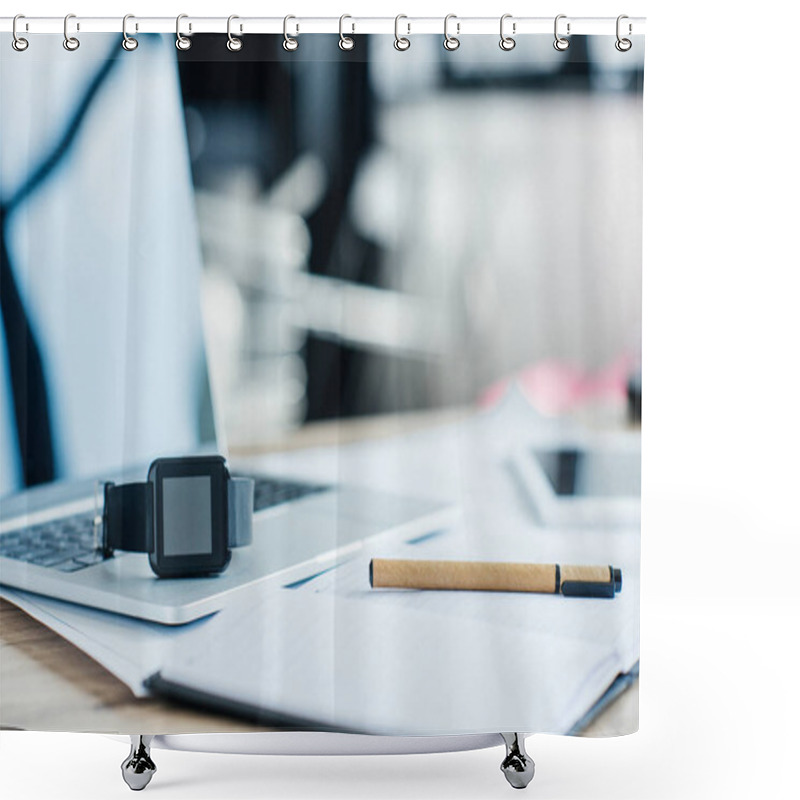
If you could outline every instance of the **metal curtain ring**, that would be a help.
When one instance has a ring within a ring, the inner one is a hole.
[[[506,19],[512,18],[512,14],[504,14],[500,20],[500,40],[499,45],[502,50],[507,51],[513,50],[516,45],[515,39],[510,36],[506,36],[504,33],[504,24]],[[515,23],[512,23],[512,32],[516,34],[516,27]]]
[[[448,32],[448,23],[450,19],[457,19],[456,14],[449,14],[445,17],[444,24],[444,36],[443,45],[445,49],[452,52],[458,49],[460,45],[460,40],[455,36],[451,36]],[[457,22],[456,29],[457,34],[460,33],[460,23]]]
[[[349,14],[345,14],[340,17],[339,24],[339,34],[340,38],[338,44],[341,50],[346,51],[354,50],[355,43],[354,38],[344,35],[343,30],[343,23],[345,19],[353,19]],[[354,23],[351,23],[352,32],[354,32]]]
[[[80,45],[80,41],[75,37],[69,35],[68,26],[69,20],[75,18],[76,14],[67,14],[64,19],[64,37],[63,46],[65,50],[72,51],[77,50]],[[79,25],[77,25],[75,29],[79,30]]]
[[[241,50],[243,46],[242,39],[233,36],[231,27],[233,19],[239,19],[238,15],[232,15],[228,17],[227,24],[227,34],[228,40],[226,44],[227,49],[232,52],[237,52]],[[241,25],[240,27],[240,33],[241,31]]]
[[[299,46],[299,40],[288,35],[288,20],[296,20],[296,17],[292,15],[287,15],[284,19],[283,30],[284,40],[282,45],[285,50],[291,52],[295,51]],[[299,24],[295,22],[296,34],[299,33]]]
[[[558,26],[561,19],[566,19],[566,15],[560,14],[555,17],[554,26],[554,41],[553,45],[556,50],[562,52],[569,48],[570,43],[567,38],[559,36]],[[570,35],[570,24],[568,21],[567,26],[567,34]]]
[[[138,46],[138,41],[136,38],[128,36],[127,31],[127,21],[130,19],[135,19],[134,15],[128,14],[123,17],[122,28],[122,33],[123,37],[121,45],[127,51],[134,51]]]
[[[17,32],[17,23],[19,19],[25,19],[24,15],[19,14],[14,16],[12,24],[12,46],[15,51],[22,52],[28,48],[29,44],[28,40],[19,36]]]
[[[399,21],[402,19],[407,19],[406,15],[402,14],[395,17],[394,36],[395,34],[394,48],[399,51],[404,51],[408,50],[411,44],[410,40],[405,37],[400,37],[399,32]],[[407,31],[410,35],[410,24],[407,22]]]
[[[616,25],[616,39],[615,46],[618,51],[622,52],[626,52],[630,50],[632,46],[632,43],[630,39],[621,37],[620,31],[621,27],[621,20],[630,18],[626,15],[621,15],[617,18]],[[630,22],[628,26],[629,30],[629,36],[632,31],[632,27]]]
[[[179,14],[176,19],[176,40],[175,45],[178,50],[185,51],[190,49],[192,45],[191,39],[181,34],[180,27],[180,23],[182,19],[188,18],[188,14]],[[191,24],[190,22],[189,30],[191,31]]]

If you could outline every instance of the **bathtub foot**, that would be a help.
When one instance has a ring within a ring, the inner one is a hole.
[[[150,756],[150,745],[153,735],[130,735],[131,743],[131,750],[129,755],[123,762],[121,766],[123,779],[132,790],[138,791],[144,789],[149,783],[157,768]]]
[[[535,767],[534,762],[526,752],[524,742],[524,735],[519,733],[502,733],[506,748],[506,756],[500,767],[508,782],[513,788],[522,789],[526,787],[534,777]]]

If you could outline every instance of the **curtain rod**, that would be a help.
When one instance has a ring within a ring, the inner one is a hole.
[[[231,31],[238,36],[250,34],[282,34],[287,31],[292,37],[309,33],[340,33],[339,17],[291,17],[285,22],[284,17],[235,17],[231,22]],[[343,34],[394,34],[397,24],[400,35],[429,34],[444,34],[445,26],[444,17],[408,17],[403,15],[397,20],[393,17],[355,17],[346,15],[341,24]],[[560,35],[616,35],[617,17],[572,17],[559,15],[558,27]],[[500,17],[459,17],[451,15],[448,25],[450,35],[500,34]],[[516,17],[505,14],[504,32],[508,35],[554,34],[555,17]],[[83,17],[70,15],[69,33],[122,33],[122,17]],[[182,35],[228,32],[229,17],[203,17],[181,16],[180,28]],[[139,33],[176,33],[176,19],[169,17],[141,17],[129,16],[126,28],[128,35]],[[64,17],[21,17],[17,21],[17,34],[64,33]],[[636,35],[645,33],[645,17],[626,17],[622,23],[623,35]],[[0,32],[13,32],[13,17],[1,17]]]

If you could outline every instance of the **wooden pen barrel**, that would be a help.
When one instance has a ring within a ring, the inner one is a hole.
[[[464,590],[553,593],[558,591],[556,564],[524,564],[497,562],[429,561],[424,560],[376,559],[371,561],[370,578],[373,587],[445,590]],[[606,567],[605,580],[608,580],[608,571]]]

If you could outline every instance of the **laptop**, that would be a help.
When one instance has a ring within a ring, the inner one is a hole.
[[[125,615],[170,625],[183,624],[220,610],[233,596],[260,581],[285,586],[301,581],[350,558],[369,541],[404,541],[450,524],[453,508],[428,499],[397,496],[355,486],[305,481],[278,475],[250,475],[256,482],[252,546],[234,549],[228,569],[220,575],[197,578],[159,579],[150,568],[147,554],[115,552],[114,557],[105,560],[93,550],[94,481],[59,484],[32,489],[3,499],[0,526],[0,584]],[[143,479],[144,467],[131,473],[131,479]]]
[[[233,551],[227,571],[213,577],[164,579],[152,573],[147,554],[118,552],[105,560],[94,550],[95,480],[143,481],[154,457],[226,452],[206,354],[200,296],[202,266],[184,130],[172,47],[166,46],[152,52],[152,69],[159,79],[148,83],[148,116],[125,114],[128,89],[91,94],[95,114],[85,115],[75,136],[46,107],[31,109],[23,93],[38,65],[15,63],[3,77],[4,103],[17,97],[30,112],[8,129],[0,142],[5,163],[30,162],[28,171],[37,175],[36,159],[48,166],[48,151],[34,152],[50,125],[53,141],[67,143],[56,151],[59,159],[70,162],[70,170],[50,170],[23,209],[6,227],[11,273],[24,277],[27,308],[46,365],[55,444],[56,480],[21,490],[22,480],[10,466],[19,457],[7,381],[6,347],[0,347],[0,546],[0,584],[145,620],[176,626],[213,613],[258,581],[289,586],[350,557],[368,542],[401,541],[440,529],[451,519],[451,508],[431,499],[398,496],[352,485],[307,480],[301,475],[256,475],[253,544]],[[108,192],[108,166],[120,160],[115,130],[120,127],[137,143],[137,167],[115,171]],[[70,61],[69,74],[77,95],[91,89],[94,60]],[[135,81],[135,60],[118,59],[114,80]],[[54,76],[41,69],[37,79],[45,87]]]
[[[237,470],[235,462],[227,463],[232,475],[252,477],[255,482],[252,545],[233,549],[230,564],[223,573],[207,577],[166,579],[157,577],[150,567],[147,554],[117,551],[106,559],[94,547],[93,519],[102,507],[102,491],[96,496],[97,480],[112,480],[117,483],[145,480],[149,463],[137,450],[131,461],[88,476],[79,474],[0,497],[0,584],[165,625],[181,625],[218,611],[235,596],[258,582],[289,587],[354,556],[366,543],[400,542],[439,530],[452,522],[453,507],[431,499],[397,495],[359,486],[305,479],[302,474],[265,474]],[[219,425],[206,419],[194,447],[186,448],[185,431],[178,431],[171,445],[169,430],[161,430],[151,457],[226,453],[224,438],[215,433]],[[208,378],[200,391],[206,400],[183,409],[187,415],[197,414],[196,405],[214,407]],[[96,406],[96,425],[107,428],[126,423],[126,413],[102,422],[103,406]],[[171,359],[169,342],[161,342],[158,353]]]

